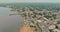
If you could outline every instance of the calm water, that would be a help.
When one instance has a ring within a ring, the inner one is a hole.
[[[9,16],[10,13],[16,13],[14,12],[9,11],[12,9],[8,8],[0,7],[0,32],[18,32],[18,28],[21,26],[22,22],[22,17],[19,15],[15,15]]]

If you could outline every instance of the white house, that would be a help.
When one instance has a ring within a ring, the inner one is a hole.
[[[55,25],[51,25],[48,27],[51,31],[51,29],[55,29],[56,26]]]
[[[53,32],[60,32],[60,30],[56,29],[54,29]]]

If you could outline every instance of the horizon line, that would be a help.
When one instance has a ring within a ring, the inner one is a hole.
[[[60,2],[8,2],[11,3],[60,3]]]

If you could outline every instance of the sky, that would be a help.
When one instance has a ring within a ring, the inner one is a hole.
[[[19,2],[49,2],[56,3],[60,3],[60,0],[0,0],[0,3],[8,3]]]

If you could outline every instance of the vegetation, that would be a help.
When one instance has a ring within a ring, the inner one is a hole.
[[[56,24],[60,24],[60,20],[56,22],[58,23]]]

